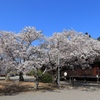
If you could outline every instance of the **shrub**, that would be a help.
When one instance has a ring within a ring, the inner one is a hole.
[[[40,70],[38,70],[39,81],[45,83],[52,83],[53,78],[51,77],[53,76],[48,73],[46,73],[42,75],[42,71]],[[36,76],[36,73],[33,69],[32,71],[28,73],[28,75],[32,75]]]
[[[52,83],[52,79],[53,80],[51,75],[48,73],[46,73],[42,75],[39,80],[41,81],[39,82],[48,83]]]

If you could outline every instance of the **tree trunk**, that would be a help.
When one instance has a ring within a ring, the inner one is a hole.
[[[23,72],[20,72],[19,75],[19,81],[24,81]]]
[[[35,75],[36,79],[35,84],[36,82],[35,86],[35,89],[38,90],[39,82],[38,70],[38,68],[36,68],[36,77]]]
[[[72,82],[71,77],[70,75],[69,81],[69,85],[72,86]]]
[[[72,86],[74,86],[74,80],[72,76]]]
[[[10,81],[10,73],[7,73],[5,79],[6,81]]]
[[[36,76],[36,84],[35,89],[38,90],[39,82],[38,76]]]

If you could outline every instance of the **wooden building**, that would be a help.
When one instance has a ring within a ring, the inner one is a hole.
[[[86,67],[85,69],[80,68],[82,67],[77,67],[73,69],[69,69],[63,68],[61,70],[61,77],[64,77],[64,72],[67,72],[67,77],[66,75],[67,78],[71,77],[76,78],[89,78],[87,79],[91,78],[95,78],[93,79],[98,78],[100,78],[100,62],[96,62],[93,64],[91,64],[91,69],[90,67]]]

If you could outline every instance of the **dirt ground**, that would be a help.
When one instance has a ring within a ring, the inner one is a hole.
[[[78,84],[80,83],[75,84],[75,86],[74,87],[70,87],[68,86],[64,88],[58,89],[53,84],[41,83],[39,85],[39,91],[34,90],[35,83],[33,82],[27,82],[11,81],[7,81],[7,82],[3,80],[0,80],[0,100],[34,100],[32,99],[37,100],[100,100],[100,85],[95,83],[87,83],[81,84],[83,83]]]
[[[24,82],[14,81],[10,81],[0,80],[0,95],[3,95],[16,93],[28,91],[36,91],[34,87],[35,87],[35,83],[33,82]],[[52,84],[48,83],[39,83],[39,90],[48,89],[52,89],[52,90],[56,88],[56,86]]]

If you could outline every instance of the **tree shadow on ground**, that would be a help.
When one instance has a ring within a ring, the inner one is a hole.
[[[58,91],[65,88],[65,86],[62,86],[58,87],[58,85],[52,84],[47,86],[46,87],[42,86],[39,87],[39,91],[43,92],[43,93],[48,91],[51,92],[60,92]]]
[[[53,84],[48,84],[47,86],[47,84],[42,86],[41,84],[38,89],[37,91],[34,87],[33,85],[33,87],[28,85],[23,85],[23,83],[21,84],[22,83],[18,83],[12,82],[12,84],[10,83],[6,84],[8,83],[0,83],[0,86],[1,84],[3,88],[0,88],[0,96],[5,96],[10,95],[11,96],[16,95],[22,92],[27,92],[31,91],[35,92],[38,91],[36,92],[40,91],[38,92],[43,92],[43,93],[48,91],[51,92],[59,92],[55,90],[59,89],[58,88],[57,85]]]
[[[29,87],[27,86],[25,86],[13,84],[14,85],[7,85],[3,88],[0,88],[0,96],[5,95],[5,96],[8,95],[15,95],[21,92],[29,91],[28,90]]]
[[[6,83],[7,82],[3,83],[5,82],[1,83],[0,82],[0,86],[1,84],[3,88],[0,88],[0,96],[4,96],[3,95],[5,96],[10,95],[11,96],[16,95],[22,92],[26,92],[30,91],[37,92],[35,91],[39,92],[37,91],[44,93],[48,91],[51,92],[55,92],[60,93],[59,89],[60,90],[65,90],[63,89],[74,90],[72,89],[77,90],[78,88],[78,90],[91,92],[96,91],[100,89],[100,84],[95,83],[91,83],[85,82],[87,83],[83,82],[76,82],[75,81],[74,86],[70,86],[69,84],[61,84],[60,89],[57,84],[46,84],[40,85],[38,90],[35,90],[34,86],[30,85],[32,86],[28,85],[23,85],[23,83],[14,83],[16,82],[8,83],[10,82]]]
[[[92,92],[97,91],[100,89],[100,84],[98,84],[95,82],[96,83],[92,82],[75,82],[73,88],[72,89],[78,89],[84,91]],[[72,88],[68,88],[70,89]]]

